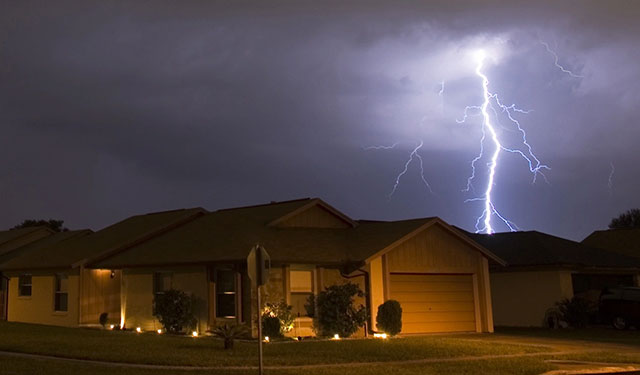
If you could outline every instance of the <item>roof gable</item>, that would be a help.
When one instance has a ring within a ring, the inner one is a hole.
[[[271,226],[285,228],[352,228],[356,226],[355,222],[347,216],[318,198],[311,200],[305,205],[280,217],[268,224]]]

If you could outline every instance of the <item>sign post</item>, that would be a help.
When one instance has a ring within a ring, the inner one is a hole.
[[[259,375],[263,375],[263,347],[261,312],[261,297],[260,286],[265,285],[268,280],[270,267],[270,258],[266,250],[261,245],[255,245],[252,249],[247,258],[248,276],[256,287],[257,303],[257,315],[259,350]]]

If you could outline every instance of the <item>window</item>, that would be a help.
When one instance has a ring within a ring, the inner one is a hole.
[[[293,307],[292,311],[295,317],[300,317],[308,316],[305,307],[307,300],[313,293],[313,270],[290,270],[290,277],[291,299],[291,304]]]
[[[215,285],[216,293],[216,316],[226,318],[234,318],[236,315],[236,273],[232,270],[218,269],[216,272],[216,281]]]
[[[67,275],[63,274],[55,274],[55,295],[54,310],[66,312],[68,309],[68,279]]]
[[[154,287],[153,291],[154,295],[164,294],[164,292],[172,288],[172,273],[168,272],[155,272],[154,275]]]
[[[20,275],[19,278],[19,296],[31,296],[32,294],[32,276],[30,275]]]

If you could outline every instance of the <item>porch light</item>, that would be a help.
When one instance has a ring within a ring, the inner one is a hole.
[[[192,337],[198,337],[198,332],[197,331],[193,331],[192,333]]]
[[[388,337],[386,333],[374,333],[374,338],[388,339],[386,338]]]
[[[137,327],[136,330],[137,333],[141,333],[142,331],[141,327]]]
[[[334,334],[334,335],[332,339],[333,340],[340,340],[340,338],[339,334]]]
[[[268,343],[270,341],[269,336],[265,336],[263,341],[266,343]]]

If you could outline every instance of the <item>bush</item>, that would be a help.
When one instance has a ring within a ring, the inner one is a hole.
[[[264,323],[264,319],[271,317],[275,317],[279,320],[279,324],[280,330],[278,336],[274,335],[272,336],[276,337],[281,336],[288,332],[293,328],[294,322],[294,317],[292,311],[292,306],[287,304],[284,300],[277,303],[267,303],[263,311],[262,317]]]
[[[384,332],[393,336],[401,332],[402,326],[402,309],[400,303],[395,300],[388,300],[379,306],[376,320],[378,328]]]
[[[587,326],[592,308],[591,304],[586,300],[578,297],[574,297],[571,299],[564,299],[561,301],[556,303],[561,319],[567,323],[570,326],[574,328],[583,328]]]
[[[267,336],[271,338],[282,337],[282,329],[280,320],[274,316],[263,316],[262,321],[262,332],[263,336]]]
[[[158,319],[167,333],[179,333],[186,329],[194,328],[196,324],[196,320],[193,309],[195,302],[194,298],[182,291],[172,289],[166,291],[162,294],[155,295],[154,300],[154,314]]]
[[[313,328],[317,335],[325,337],[338,334],[342,337],[348,337],[354,333],[363,326],[367,319],[367,315],[366,308],[361,305],[356,308],[354,298],[357,297],[364,297],[364,294],[357,285],[350,283],[331,286],[318,294],[317,297],[310,296],[305,307],[307,311],[313,318]]]

